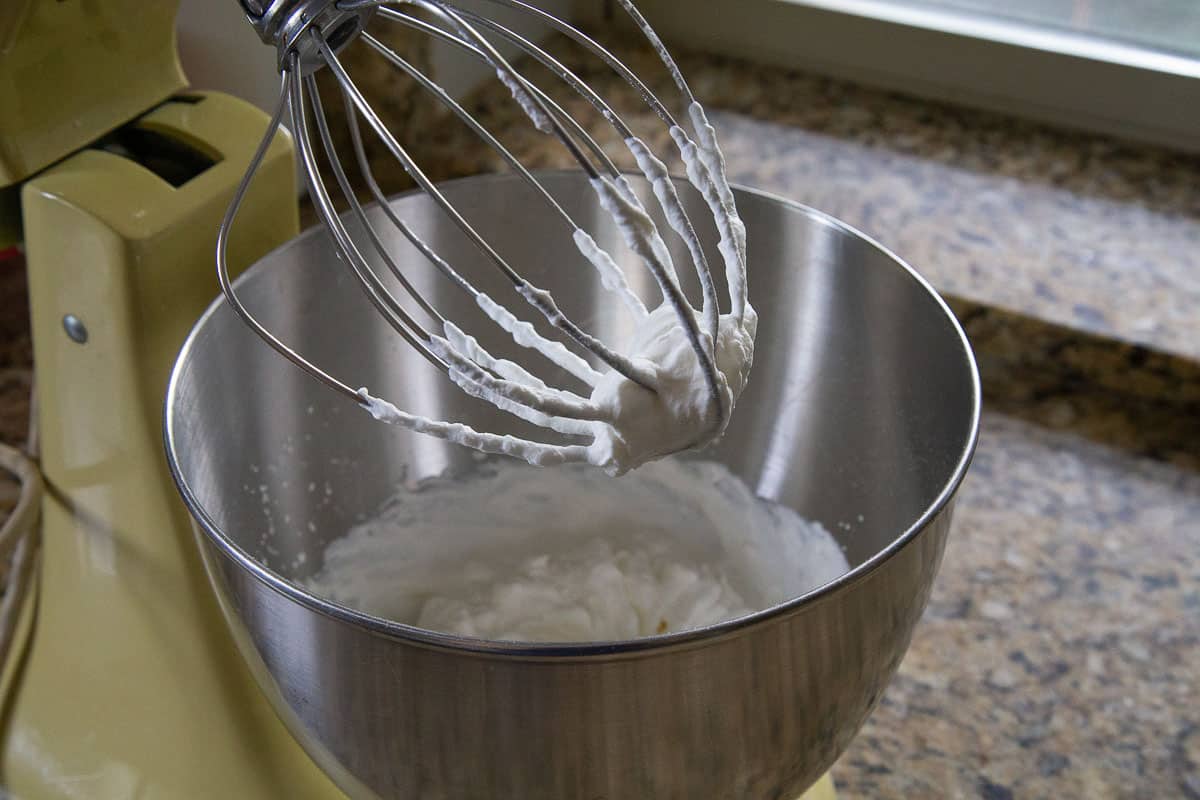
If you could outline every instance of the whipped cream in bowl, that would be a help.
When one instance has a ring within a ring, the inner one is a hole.
[[[434,478],[396,495],[384,508],[328,544],[321,569],[303,584],[311,592],[362,612],[436,632],[490,640],[549,642],[619,641],[700,628],[734,619],[798,596],[839,577],[849,568],[841,549],[828,531],[785,507],[761,499],[725,467],[713,462],[668,459],[653,462],[618,479],[580,465],[541,470],[512,461],[488,461],[466,476]]]

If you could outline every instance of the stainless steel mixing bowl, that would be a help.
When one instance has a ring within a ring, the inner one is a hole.
[[[178,358],[166,403],[166,446],[174,477],[195,521],[210,576],[241,650],[284,721],[316,761],[353,797],[551,800],[796,797],[836,760],[879,698],[908,646],[940,562],[955,495],[976,443],[981,394],[973,356],[958,323],[930,287],[899,259],[852,229],[817,211],[745,189],[736,198],[749,231],[751,299],[761,315],[754,373],[724,443],[711,453],[765,495],[820,521],[841,541],[854,569],[840,580],[777,607],[711,628],[629,642],[535,645],[460,639],[396,624],[326,602],[295,584],[319,568],[324,545],[384,503],[405,481],[472,464],[470,452],[376,422],[269,351],[219,300],[201,318]],[[417,412],[520,433],[521,425],[457,390],[392,333],[335,258],[323,232],[310,231],[256,263],[237,283],[245,302],[282,338],[339,376]],[[619,343],[630,322],[577,255],[565,231],[542,232],[543,209],[519,180],[498,175],[451,182],[444,191],[497,249],[553,293],[583,327]],[[492,274],[425,195],[400,196],[393,203],[451,263],[478,275]],[[639,274],[581,176],[554,172],[544,182],[567,209]],[[473,302],[433,275],[418,283],[437,308],[477,333],[490,330]],[[416,273],[433,273],[398,235],[394,245]],[[493,335],[481,339],[509,357],[528,359]],[[694,192],[680,186],[697,219],[708,218]],[[510,292],[501,280],[482,282],[489,291]]]

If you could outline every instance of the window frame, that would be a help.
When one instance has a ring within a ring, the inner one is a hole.
[[[1137,46],[1029,24],[915,8],[879,0],[641,0],[637,5],[664,38],[716,52],[784,67],[797,68],[895,91],[1012,114],[1051,123],[1200,153],[1200,61]],[[608,2],[584,4],[583,13],[605,16]]]

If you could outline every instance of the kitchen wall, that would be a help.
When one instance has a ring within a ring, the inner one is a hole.
[[[243,98],[266,110],[272,109],[279,91],[279,81],[274,48],[265,47],[247,22],[237,0],[182,0],[177,19],[178,47],[184,70],[195,88],[219,90]]]

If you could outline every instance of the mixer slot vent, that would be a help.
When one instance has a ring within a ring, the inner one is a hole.
[[[99,140],[93,147],[135,162],[152,172],[175,188],[179,188],[216,164],[217,160],[188,143],[172,136],[166,132],[140,127],[135,123],[118,129]]]

